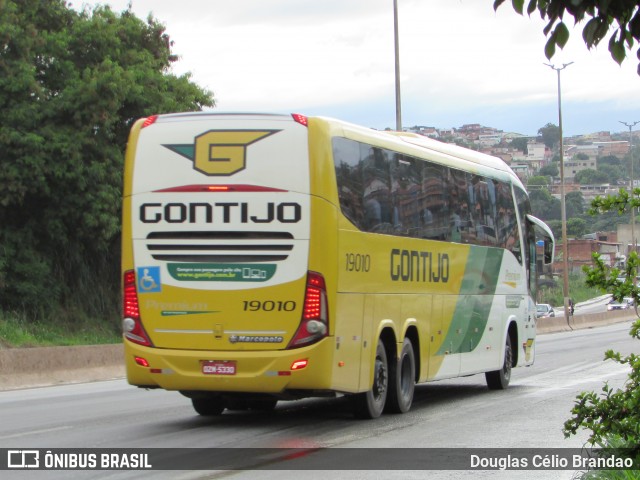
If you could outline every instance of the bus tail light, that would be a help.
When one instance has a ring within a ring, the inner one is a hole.
[[[148,361],[144,358],[143,357],[135,356],[134,359],[135,363],[139,365],[146,368],[150,367],[150,365]]]
[[[300,360],[294,361],[291,365],[290,370],[300,370],[305,368],[308,364],[308,360],[306,359],[302,359]]]
[[[141,127],[141,128],[145,128],[155,123],[158,117],[158,115],[151,115],[145,119]]]
[[[293,115],[292,113],[292,118],[298,123],[306,127],[308,127],[308,117],[304,115],[295,113]]]
[[[142,324],[140,316],[139,305],[137,293],[135,271],[129,270],[124,273],[123,280],[123,334],[129,340],[135,343],[145,346],[153,346]]]
[[[321,274],[314,272],[308,272],[303,311],[301,321],[299,327],[287,348],[290,349],[302,347],[315,343],[328,335],[328,311],[326,287],[324,278]]]

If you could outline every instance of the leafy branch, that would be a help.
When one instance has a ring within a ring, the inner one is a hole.
[[[544,35],[548,37],[545,47],[545,54],[548,59],[552,58],[556,51],[556,47],[564,48],[570,36],[569,30],[564,20],[566,14],[572,16],[576,25],[589,17],[582,31],[582,36],[586,46],[590,49],[600,44],[610,32],[608,49],[613,59],[620,65],[626,57],[627,50],[633,49],[636,41],[640,42],[640,11],[636,0],[529,0],[525,12],[530,16],[537,10],[543,20],[547,21],[543,31]],[[524,15],[525,0],[512,0],[512,6],[517,13]],[[506,0],[495,0],[493,5],[495,11]],[[640,47],[636,53],[640,61]],[[637,71],[640,76],[640,63]]]
[[[635,465],[640,464],[640,356],[632,353],[625,356],[611,350],[605,352],[605,359],[630,367],[627,380],[621,389],[614,389],[605,383],[599,395],[595,392],[583,392],[577,396],[574,406],[571,411],[572,417],[564,423],[565,438],[574,435],[583,428],[591,431],[588,441],[592,446],[606,447],[610,453],[616,449],[623,449],[624,455],[635,459]],[[582,267],[587,276],[586,285],[598,287],[612,294],[615,299],[620,301],[625,297],[633,297],[637,317],[640,294],[637,277],[640,264],[640,259],[636,251],[632,251],[628,256],[623,269],[607,266],[597,253],[593,254],[593,267]],[[630,192],[622,189],[617,194],[604,197],[598,197],[592,201],[589,213],[595,215],[614,211],[621,215],[639,206],[640,189],[635,189]],[[640,318],[633,323],[629,333],[634,338],[640,340]]]

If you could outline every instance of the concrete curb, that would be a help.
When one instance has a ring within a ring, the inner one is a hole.
[[[125,378],[124,353],[123,344],[87,346],[19,348],[0,349],[0,391],[49,386],[60,384],[80,383]],[[588,315],[578,315],[570,317],[570,327],[563,316],[538,319],[536,331],[541,334],[590,328],[637,319],[634,310],[627,310]]]

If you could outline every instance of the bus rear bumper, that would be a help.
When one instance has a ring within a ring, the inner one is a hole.
[[[125,357],[127,380],[131,385],[149,388],[162,388],[166,390],[277,394],[290,390],[331,390],[332,338],[328,337],[313,345],[293,350],[263,351],[216,351],[161,349],[147,347],[135,344],[125,339]],[[210,365],[224,365],[223,373],[211,373]]]

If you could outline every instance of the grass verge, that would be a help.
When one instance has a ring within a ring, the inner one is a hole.
[[[587,287],[585,284],[585,275],[569,275],[569,297],[576,303],[600,296],[604,294],[603,290],[593,287]],[[552,288],[541,288],[538,296],[539,298],[538,303],[545,303],[550,304],[555,307],[559,307],[564,304],[564,300],[562,283],[562,279],[556,279],[557,286]]]
[[[114,320],[108,320],[81,318],[56,320],[52,319],[42,320],[27,319],[25,315],[18,313],[0,312],[0,348],[51,346],[67,346],[120,343],[122,339],[119,327]]]

